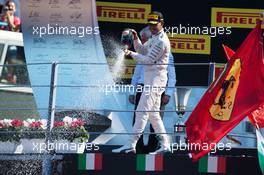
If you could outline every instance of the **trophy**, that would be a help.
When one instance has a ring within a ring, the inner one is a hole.
[[[188,101],[191,92],[191,88],[180,87],[176,89],[175,99],[176,103],[176,112],[178,116],[178,117],[174,126],[175,139],[175,143],[180,143],[180,142],[184,143],[185,141],[185,133],[186,127],[183,121],[183,116],[184,116]]]

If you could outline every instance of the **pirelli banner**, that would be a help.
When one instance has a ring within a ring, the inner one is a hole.
[[[204,54],[209,55],[211,52],[211,37],[208,35],[190,35],[184,34],[186,35],[180,34],[178,35],[169,35],[169,37],[171,44],[171,49],[172,53],[177,53],[196,54]]]
[[[252,9],[232,8],[212,8],[212,12],[211,17],[212,15],[211,21],[211,25],[214,26],[218,27],[223,26],[223,27],[242,28],[254,28],[256,24],[257,20],[259,20],[261,16],[260,17],[260,13],[264,11],[264,9]],[[262,25],[262,28],[264,28],[264,25]]]
[[[113,22],[132,23],[146,23],[147,21],[146,19],[148,14],[151,12],[151,5],[149,4],[143,4],[125,3],[105,2],[98,1],[96,2],[97,6],[97,12],[98,20],[100,21]]]

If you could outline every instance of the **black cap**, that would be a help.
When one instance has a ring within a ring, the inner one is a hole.
[[[154,11],[150,13],[147,18],[148,22],[148,24],[157,24],[162,21],[164,20],[163,17],[162,13],[157,11]]]

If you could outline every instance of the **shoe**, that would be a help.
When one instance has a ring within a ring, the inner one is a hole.
[[[124,144],[126,145],[124,145],[121,147],[117,149],[113,149],[112,152],[113,153],[136,153],[136,149],[130,145]]]
[[[161,146],[159,149],[153,152],[148,153],[151,154],[161,154],[169,152],[171,152],[171,148],[168,146]]]

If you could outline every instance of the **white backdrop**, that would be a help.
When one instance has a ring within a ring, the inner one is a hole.
[[[98,27],[95,0],[89,0],[73,1],[69,0],[61,1],[49,1],[21,0],[21,11],[24,43],[26,60],[28,64],[33,63],[49,63],[56,61],[60,63],[64,62],[71,63],[81,62],[90,63],[101,63],[96,65],[78,64],[59,64],[58,69],[58,76],[57,85],[84,86],[95,85],[100,86],[109,85],[113,85],[114,82],[108,67],[101,42],[99,34],[92,34],[81,37],[78,35],[42,35],[41,37],[34,32],[33,27],[52,26],[75,27],[90,27],[94,28]],[[88,110],[95,109],[104,109],[108,110],[117,109],[121,109],[125,110],[127,107],[125,103],[120,103],[121,96],[117,93],[111,93],[105,94],[102,89],[93,87],[87,88],[76,87],[72,88],[66,87],[59,87],[55,89],[57,93],[56,108],[73,109],[80,108]],[[50,85],[51,65],[44,65],[29,65],[28,69],[31,85]],[[131,128],[131,116],[124,113],[116,112],[112,114],[112,126],[105,132],[128,132]],[[49,87],[33,87],[34,96],[38,108],[48,108],[49,94]],[[102,135],[95,141],[98,143],[106,143],[116,135]],[[47,114],[48,110],[38,110],[42,118],[47,118]],[[121,143],[125,137],[118,136],[116,141]]]

